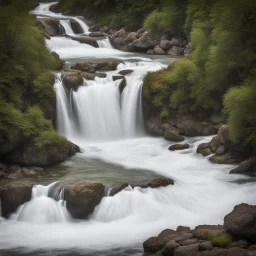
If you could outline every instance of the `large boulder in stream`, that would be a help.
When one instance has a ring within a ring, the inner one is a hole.
[[[10,214],[15,212],[18,208],[20,206],[31,199],[32,189],[33,185],[31,184],[14,184],[10,185],[0,186],[0,196],[1,202],[2,216],[7,218]]]
[[[105,193],[105,188],[103,184],[102,183],[94,182],[87,182],[83,183],[80,183],[80,184],[68,187],[65,190],[65,196],[64,196],[67,203],[67,208],[73,218],[80,219],[85,219],[94,211],[95,207],[99,204]]]
[[[55,18],[43,18],[45,19],[40,19],[38,20],[39,26],[43,28],[46,34],[50,36],[57,36],[62,35],[61,28],[60,24],[59,19]]]
[[[71,90],[72,89],[76,91],[77,90],[79,86],[83,84],[83,78],[81,74],[77,72],[72,73],[68,74],[67,74],[63,76],[63,84],[67,90]]]
[[[95,62],[97,63],[92,62],[88,62],[76,63],[75,65],[71,66],[71,69],[79,70],[83,72],[86,72],[93,73],[97,71],[111,71],[116,70],[117,67],[120,62],[116,61],[103,61],[101,62]]]

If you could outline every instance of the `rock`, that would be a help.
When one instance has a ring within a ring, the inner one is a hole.
[[[99,46],[97,42],[97,38],[95,38],[91,36],[85,36],[81,37],[73,36],[68,36],[69,38],[73,38],[71,39],[77,41],[81,43],[90,45],[96,48],[99,48]]]
[[[214,124],[216,125],[217,124],[225,123],[226,119],[224,115],[221,113],[215,113],[210,117],[210,121]]]
[[[199,244],[193,244],[191,245],[185,246],[181,246],[176,249],[175,250],[175,254],[173,255],[178,256],[190,256],[190,255],[192,256],[197,254],[198,252],[199,254]]]
[[[175,231],[170,229],[167,229],[163,231],[157,236],[159,237],[152,237],[145,241],[143,244],[144,251],[148,253],[152,253],[157,252],[157,251],[162,249],[168,241],[170,241],[173,236],[174,234],[175,236]]]
[[[73,66],[71,66],[71,69],[74,69],[79,70],[85,72],[93,73],[96,71],[111,71],[116,70],[117,67],[120,62],[116,61],[102,61],[104,62],[99,62],[93,63],[87,62],[77,63]]]
[[[191,55],[192,51],[192,47],[188,45],[187,44],[184,50],[184,55],[185,57],[189,57]]]
[[[213,236],[212,237],[220,235],[224,233],[225,231],[223,227],[224,226],[218,225],[200,225],[196,227],[193,232],[193,236],[196,238],[204,240],[208,238],[209,236]]]
[[[171,45],[176,46],[182,46],[183,45],[183,41],[181,39],[173,37],[170,42],[171,42]]]
[[[125,40],[124,38],[125,43],[130,43],[139,38],[140,37],[139,33],[135,32],[131,32],[126,36]]]
[[[95,67],[93,63],[85,62],[81,62],[83,63],[77,63],[73,66],[71,66],[71,69],[79,70],[85,72],[94,73],[96,71]]]
[[[160,119],[157,117],[154,117],[150,118],[150,119],[146,121],[146,127],[148,132],[152,135],[158,136],[162,136],[164,135],[164,131],[162,127],[162,123]]]
[[[113,39],[111,38],[110,37],[111,44],[113,44],[116,48],[120,48],[121,46],[125,45],[125,41],[123,37],[117,37]]]
[[[109,196],[113,196],[125,189],[125,188],[129,186],[129,185],[128,183],[124,183],[120,185],[112,188],[110,189]]]
[[[180,142],[186,139],[176,131],[172,129],[167,129],[164,134],[164,138],[167,140],[171,141]]]
[[[199,240],[196,238],[190,238],[192,239],[188,239],[182,242],[182,245],[185,246],[193,244],[198,243]]]
[[[2,178],[6,178],[8,174],[7,173],[8,169],[7,165],[6,165],[2,163],[0,163],[0,180]]]
[[[33,170],[36,172],[41,172],[45,170],[41,167],[33,167]]]
[[[119,85],[119,89],[120,93],[121,94],[126,86],[126,80],[124,76],[113,76],[113,81],[119,80],[122,79],[122,80]]]
[[[161,48],[165,50],[169,50],[173,45],[173,43],[169,40],[161,40],[160,45]]]
[[[155,178],[155,179],[151,181],[148,185],[148,186],[152,188],[165,187],[170,185],[174,185],[174,181],[172,179],[166,178]]]
[[[91,37],[104,37],[104,33],[101,31],[95,31],[97,32],[92,32],[88,35]]]
[[[22,178],[22,172],[21,171],[17,171],[19,172],[12,173],[7,176],[8,179],[15,180]]]
[[[19,164],[25,166],[45,166],[61,162],[67,158],[69,150],[69,146],[68,142],[63,141],[62,143],[53,144],[44,146],[45,147],[40,148],[36,146],[33,140],[29,140],[21,144],[20,145],[19,147],[8,153],[3,156],[5,162],[10,163],[14,163]]]
[[[214,163],[221,164],[234,164],[238,162],[239,162],[239,160],[232,157],[232,154],[228,152],[229,153],[226,153],[222,155],[214,155],[209,158],[210,161]]]
[[[242,162],[241,162],[239,166],[233,169],[228,173],[233,174],[241,174],[253,176],[256,176],[256,157],[252,157],[248,159]]]
[[[160,36],[155,34],[150,30],[144,32],[141,37],[135,40],[131,43],[129,45],[129,49],[132,51],[141,51],[145,52],[150,49],[155,47],[155,46],[159,44],[160,38]]]
[[[32,189],[32,185],[30,184],[13,184],[11,185],[1,186],[0,189],[0,195],[2,212],[2,216],[7,218],[10,214],[15,212],[18,208],[20,206],[31,199]]]
[[[167,52],[168,55],[179,56],[183,54],[184,50],[185,49],[177,46],[172,46],[172,48],[170,48]]]
[[[19,165],[15,164],[10,165],[8,167],[8,171],[9,173],[13,173],[22,171],[22,169]]]
[[[210,142],[209,145],[213,153],[214,152],[215,152],[220,145],[221,145],[219,139],[219,137],[218,136],[214,136]]]
[[[190,147],[189,144],[174,144],[170,146],[169,149],[171,151],[184,150],[189,148]]]
[[[90,182],[86,183],[81,183],[77,185],[71,186],[65,189],[64,197],[67,203],[67,208],[73,218],[80,219],[85,219],[94,211],[95,207],[99,204],[102,199],[104,195],[104,190],[105,188],[103,184],[95,182]]]
[[[154,47],[153,52],[158,55],[163,55],[167,53],[158,45]]]
[[[126,30],[125,29],[121,29],[119,30],[112,36],[117,37],[125,37],[126,35]]]
[[[61,27],[60,24],[59,20],[56,18],[43,18],[45,19],[40,19],[38,20],[39,24],[44,30],[46,34],[52,37],[53,36],[57,36],[62,35]]]
[[[109,27],[108,26],[104,26],[101,28],[101,32],[102,31],[106,33],[109,31]]]
[[[154,54],[154,50],[152,49],[149,50],[145,53],[148,54],[152,54],[150,55]]]
[[[178,244],[178,243],[172,240],[170,240],[170,241],[166,243],[162,251],[162,255],[165,256],[170,256],[174,255],[174,250],[181,245]]]
[[[226,256],[248,256],[247,251],[247,250],[241,248],[235,247],[231,248],[230,247],[227,251],[227,252]]]
[[[182,226],[178,226],[176,230],[178,232],[191,232],[191,231],[190,227]]]
[[[228,145],[229,143],[229,134],[228,125],[225,125],[225,124],[221,126],[218,131],[218,136],[220,144],[224,145]]]
[[[221,155],[225,153],[226,149],[224,145],[219,145],[215,152],[216,155]]]
[[[134,72],[132,71],[134,70],[122,70],[118,72],[120,73],[118,74],[124,75],[122,76],[128,75]]]
[[[77,91],[78,87],[83,84],[83,80],[84,82],[82,75],[78,73],[72,73],[70,74],[64,75],[63,80],[62,79],[63,83],[63,84],[67,90],[71,90],[72,89],[76,91]]]
[[[64,69],[63,68],[65,64],[65,61],[60,59],[59,55],[55,52],[51,52],[51,56],[52,54],[56,60],[57,60],[58,64],[55,69],[58,70]]]
[[[199,246],[199,250],[202,251],[208,250],[212,250],[213,246],[211,241],[205,241],[207,242],[200,243]]]
[[[107,75],[103,73],[96,73],[82,72],[82,75],[84,79],[89,80],[94,80],[96,77],[105,78]]]
[[[73,30],[75,34],[82,34],[83,32],[82,28],[81,27],[77,21],[73,19],[70,19],[70,22],[72,29]]]
[[[235,206],[233,211],[224,217],[224,226],[228,232],[239,237],[247,238],[256,241],[256,225],[255,227],[256,219],[256,206],[252,206],[247,204],[242,204]]]
[[[80,153],[81,151],[79,146],[75,144],[70,141],[69,142],[69,149],[68,156],[72,156],[76,154],[76,153]]]
[[[200,154],[204,155],[202,156],[207,156],[211,154],[212,152],[211,147],[210,149],[209,143],[203,143],[199,144],[199,145],[197,149],[197,153]]]

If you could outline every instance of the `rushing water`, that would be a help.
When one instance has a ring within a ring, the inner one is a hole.
[[[168,147],[171,143],[161,138],[154,138],[147,136],[143,128],[143,122],[141,106],[142,79],[147,72],[160,69],[165,66],[166,60],[162,59],[155,60],[112,49],[107,40],[97,42],[101,48],[95,48],[64,37],[56,37],[46,41],[47,45],[51,50],[55,50],[62,58],[69,62],[76,61],[84,61],[94,58],[123,60],[115,71],[107,72],[107,77],[103,79],[98,78],[93,81],[87,81],[75,92],[66,93],[62,85],[61,74],[57,75],[55,86],[57,101],[57,121],[59,133],[76,143],[82,148],[83,152],[65,163],[66,172],[58,176],[58,180],[72,183],[75,176],[80,181],[107,176],[111,173],[110,168],[116,168],[107,181],[110,185],[115,174],[121,182],[125,182],[127,177],[134,176],[128,181],[141,180],[151,172],[175,179],[175,185],[156,189],[127,188],[113,197],[105,196],[87,221],[77,221],[72,219],[67,212],[60,188],[56,183],[45,186],[40,185],[34,186],[31,201],[20,207],[16,213],[11,216],[9,220],[3,220],[0,224],[0,246],[2,255],[134,255],[142,255],[142,242],[149,237],[155,235],[166,227],[175,228],[179,225],[186,225],[192,227],[199,224],[222,224],[224,216],[237,204],[243,202],[255,204],[255,182],[243,176],[227,174],[233,166],[212,164],[205,158],[196,154],[196,148],[198,144],[209,140],[209,137],[186,138],[186,142],[190,144],[190,148],[180,152],[168,152]],[[49,3],[38,6],[34,13],[41,16],[52,16],[67,21],[62,23],[67,35],[70,27],[69,17],[49,12]],[[120,79],[113,82],[113,76],[118,74],[122,70],[132,70],[133,72],[125,76],[126,88],[120,93]],[[98,162],[98,168],[91,168],[88,162]],[[73,161],[77,165],[72,169],[69,163]],[[44,178],[44,184],[52,183],[52,178],[47,182]],[[97,169],[103,169],[97,177]],[[91,171],[82,170],[83,166]],[[69,168],[72,175],[67,175]],[[122,173],[126,175],[118,174],[118,169]]]

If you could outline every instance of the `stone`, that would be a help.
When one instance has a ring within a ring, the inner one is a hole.
[[[224,226],[228,232],[239,237],[246,238],[256,241],[256,206],[254,206],[246,204],[241,204],[236,206],[235,206],[232,212],[225,216],[224,221]]]
[[[183,54],[184,50],[185,49],[177,46],[172,46],[167,52],[168,55],[179,56]]]
[[[124,38],[125,43],[130,43],[139,38],[140,36],[140,34],[136,32],[130,32],[125,38],[125,40]]]
[[[121,185],[117,186],[114,187],[110,189],[109,196],[113,196],[117,194],[123,190],[130,185],[127,183],[122,183]]]
[[[14,184],[10,185],[0,186],[0,196],[1,202],[2,216],[6,218],[9,217],[10,214],[15,212],[18,208],[20,206],[31,199],[32,189],[32,184]]]
[[[227,145],[229,144],[229,134],[228,125],[225,125],[225,124],[221,126],[218,131],[218,136],[220,144]]]
[[[184,140],[185,140],[184,136],[178,134],[178,132],[172,129],[167,129],[164,134],[164,138],[167,140],[171,141],[180,142]]]
[[[232,174],[241,174],[253,176],[256,176],[256,157],[252,157],[240,163],[239,166],[233,169],[228,173]]]
[[[152,54],[150,55],[154,54],[154,50],[152,49],[149,50],[145,53],[148,54]]]
[[[158,45],[156,46],[155,46],[153,50],[154,54],[161,55],[163,55],[167,53]]]
[[[25,176],[35,176],[36,175],[36,171],[33,169],[24,167],[23,169],[22,167],[22,174]]]
[[[74,156],[76,153],[80,153],[81,151],[79,146],[75,144],[70,141],[69,142],[69,149],[68,156]]]
[[[77,91],[78,87],[82,85],[83,83],[83,78],[81,74],[77,73],[70,73],[72,74],[64,75],[62,82],[63,80],[63,84],[67,90],[71,90],[72,89],[76,91]]]
[[[66,201],[67,205],[67,208],[73,218],[80,219],[85,219],[94,211],[95,207],[99,204],[103,197],[105,192],[104,191],[105,188],[103,184],[96,182],[85,182],[76,185],[70,186],[65,189],[64,197]]]
[[[149,187],[152,188],[165,187],[170,185],[174,185],[174,181],[172,179],[166,178],[156,178],[154,179],[149,183],[148,184]]]
[[[122,70],[118,72],[120,73],[118,74],[124,75],[122,76],[128,75],[134,72],[132,71],[134,70]]]
[[[189,144],[174,144],[170,146],[169,149],[171,151],[176,151],[188,149],[190,147]]]
[[[82,34],[83,32],[82,28],[81,27],[77,21],[73,19],[70,19],[70,22],[72,29],[73,30],[75,34]]]
[[[178,232],[190,232],[191,231],[190,227],[182,226],[178,226],[176,230]]]
[[[227,152],[227,153],[220,155],[214,155],[209,158],[210,161],[214,163],[221,164],[234,164],[238,162],[240,160],[233,158],[231,153]]]
[[[46,34],[52,37],[62,35],[61,27],[60,24],[59,19],[55,18],[45,18],[41,19],[42,18],[38,19],[39,25],[39,26],[43,28]]]
[[[211,154],[212,153],[211,149],[209,145],[209,143],[201,143],[197,148],[197,152],[198,154],[202,154],[203,156],[207,156]]]
[[[204,240],[210,235],[211,236],[217,236],[223,234],[224,234],[225,231],[223,226],[221,225],[200,225],[196,227],[193,232],[193,236],[196,238]]]
[[[166,243],[162,251],[162,255],[165,256],[170,256],[174,255],[174,250],[181,245],[178,244],[178,243],[172,240],[170,240],[170,241]]]
[[[103,73],[98,73],[98,72],[96,73],[82,72],[82,75],[84,79],[89,80],[95,80],[96,77],[103,78],[105,78],[107,75]]]
[[[185,246],[181,246],[176,249],[175,250],[175,254],[173,255],[178,256],[193,256],[197,254],[195,253],[199,253],[199,244],[193,244],[191,245]]]
[[[199,250],[202,251],[208,250],[212,250],[213,246],[211,241],[206,241],[199,244]]]
[[[160,45],[161,48],[165,50],[169,50],[173,45],[173,43],[169,40],[161,40]]]
[[[182,245],[185,246],[193,244],[198,243],[199,240],[196,238],[190,238],[192,239],[188,239],[182,242]]]
[[[215,152],[216,155],[221,155],[225,153],[226,151],[226,149],[224,145],[219,145]]]
[[[151,135],[158,136],[162,136],[164,135],[164,131],[162,127],[162,123],[160,119],[157,117],[154,117],[150,118],[150,119],[146,121],[146,126],[147,130]]]

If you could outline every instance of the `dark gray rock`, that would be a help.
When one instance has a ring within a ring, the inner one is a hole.
[[[175,151],[188,149],[190,147],[189,144],[173,144],[175,145],[171,145],[169,148],[170,151]]]

